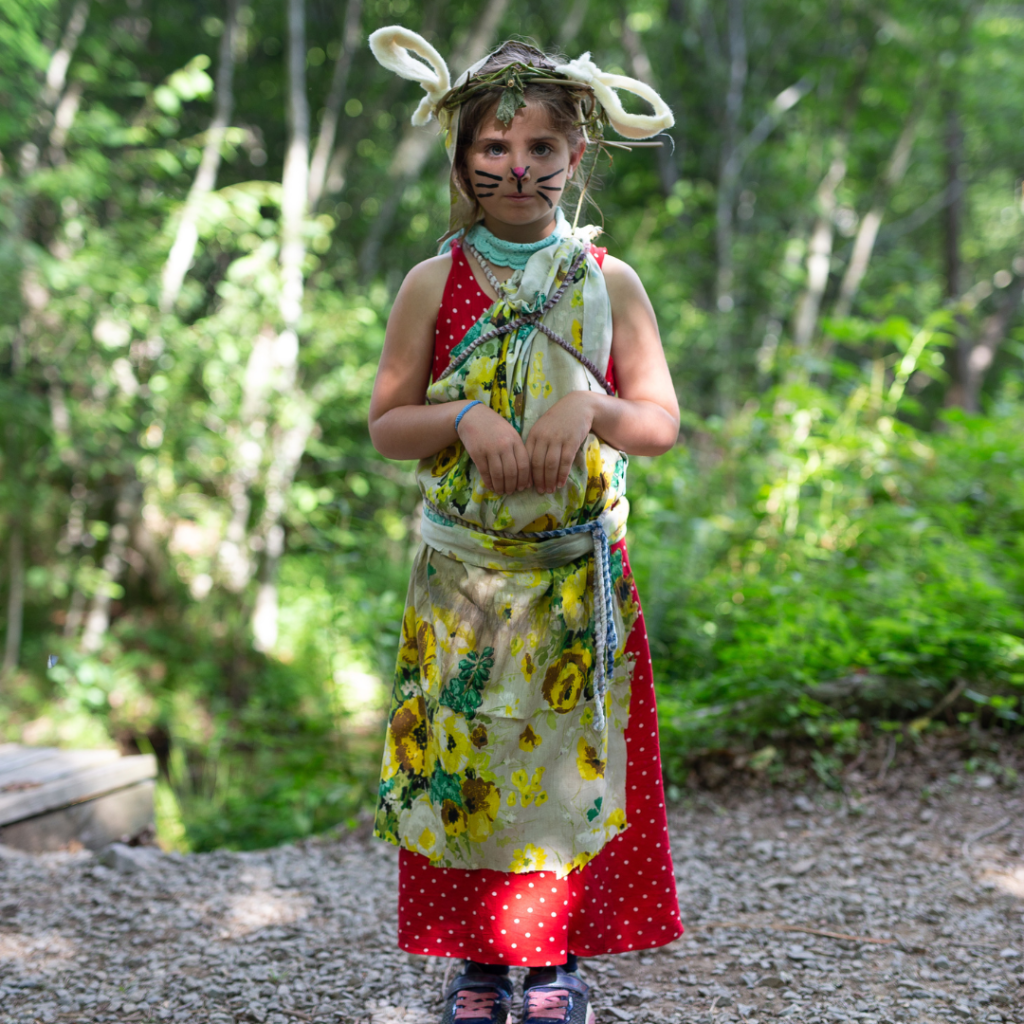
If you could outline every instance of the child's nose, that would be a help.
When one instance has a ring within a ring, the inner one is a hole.
[[[513,167],[512,170],[513,175],[517,178],[521,178],[525,175],[528,168],[526,167]]]

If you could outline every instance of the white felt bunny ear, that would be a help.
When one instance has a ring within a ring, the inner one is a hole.
[[[447,65],[436,49],[417,33],[399,26],[388,26],[375,31],[368,37],[371,50],[380,64],[404,78],[419,83],[427,94],[421,101],[411,119],[414,126],[425,126],[433,115],[434,108],[450,89],[450,77]],[[409,50],[429,63],[429,67],[409,56]]]
[[[653,88],[635,79],[602,71],[591,59],[589,52],[574,60],[556,68],[557,72],[591,87],[598,101],[604,109],[613,128],[623,137],[638,140],[651,137],[674,125],[674,117],[669,107]],[[629,114],[623,107],[615,90],[627,91],[647,101],[655,109],[653,114]]]

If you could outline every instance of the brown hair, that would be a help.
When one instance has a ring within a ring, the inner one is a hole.
[[[467,181],[465,157],[486,117],[493,111],[502,95],[502,87],[496,86],[475,94],[460,107],[456,149],[451,174],[452,198],[452,214],[447,237],[463,229],[467,229],[480,219],[481,209]],[[525,98],[540,103],[547,112],[552,129],[565,137],[572,151],[586,138],[577,104],[581,101],[583,120],[588,119],[597,100],[589,90],[569,89],[546,83],[528,83],[524,91]],[[502,44],[475,74],[484,76],[516,64],[530,65],[540,70],[553,71],[563,59],[546,53],[525,42],[510,40]]]

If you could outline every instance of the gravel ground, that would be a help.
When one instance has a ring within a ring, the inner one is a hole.
[[[593,986],[599,1024],[621,1021],[726,1024],[785,1018],[792,1022],[1024,1021],[1024,799],[1011,771],[967,774],[949,762],[926,766],[882,765],[885,785],[856,772],[847,777],[847,794],[797,792],[737,784],[726,790],[689,792],[673,807],[671,824],[686,936],[661,950],[585,961],[583,973]],[[351,832],[257,853],[166,855],[149,848],[115,848],[101,858],[83,852],[29,857],[0,848],[0,1021],[5,1024],[36,1022],[317,1022],[434,1024],[444,973],[452,962],[408,955],[395,949],[395,850]]]

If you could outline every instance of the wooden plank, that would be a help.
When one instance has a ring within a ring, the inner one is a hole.
[[[158,772],[154,755],[135,755],[92,767],[29,790],[0,794],[0,825],[4,825],[104,794],[155,777]]]
[[[51,781],[95,765],[107,763],[120,759],[118,750],[101,749],[89,750],[69,750],[49,749],[48,756],[32,763],[11,769],[0,761],[0,794],[7,788],[12,788],[27,784],[24,788]]]
[[[155,785],[150,779],[94,799],[82,802],[5,826],[0,826],[0,844],[33,853],[72,848],[100,849],[110,843],[137,835],[153,823],[153,796]]]
[[[0,770],[5,772],[17,770],[29,766],[45,759],[57,752],[57,748],[41,747],[18,747],[0,763]]]

